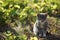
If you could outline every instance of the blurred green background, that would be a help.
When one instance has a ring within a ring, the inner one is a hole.
[[[48,17],[47,18],[51,28],[50,29],[49,31],[51,34],[60,35],[60,29],[59,31],[60,27],[59,28],[60,24],[60,17],[59,19],[60,15],[60,0],[0,0],[0,30],[1,28],[4,30],[1,30],[5,32],[2,33],[7,36],[6,40],[26,40],[26,35],[23,34],[27,33],[28,32],[29,34],[31,29],[32,31],[32,27],[36,20],[36,15],[39,13],[48,13]],[[19,34],[20,34],[20,36],[15,36],[15,34],[12,35],[12,34],[9,30],[6,26],[7,25],[13,29]],[[4,31],[5,29],[2,28],[4,27],[6,27],[8,30],[6,31]],[[17,28],[17,26],[18,26],[18,27]],[[18,29],[18,30],[17,31],[17,29]],[[26,33],[24,33],[24,32],[25,32]],[[21,35],[21,34],[22,34],[22,35]]]

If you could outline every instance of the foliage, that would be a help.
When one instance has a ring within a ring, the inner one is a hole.
[[[43,1],[39,0],[41,1],[37,0],[30,0],[32,1],[28,0],[8,0],[10,1],[6,0],[0,0],[0,11],[1,13],[0,14],[4,14],[0,16],[4,16],[1,18],[5,19],[5,20],[8,24],[8,20],[10,22],[16,21],[15,20],[19,19],[21,23],[26,24],[27,20],[28,21],[32,22],[30,21],[34,22],[36,17],[37,12],[38,13],[45,12],[49,13],[49,15],[53,13],[52,12],[53,12],[57,9],[58,5],[57,4],[59,3],[56,3],[56,0],[47,0],[49,1],[45,0]],[[55,14],[55,13],[52,14],[56,15]]]
[[[27,39],[26,35],[17,35],[17,36],[13,34],[9,31],[5,32],[4,35],[6,35],[7,38],[4,40],[26,40]]]
[[[18,22],[21,22],[22,25],[25,26],[25,25],[33,24],[35,21],[36,20],[36,16],[38,13],[48,13],[48,14],[51,17],[51,16],[55,17],[57,19],[57,17],[56,17],[58,15],[60,14],[60,0],[0,0],[0,26],[3,27],[3,24],[5,26],[5,24],[7,24],[10,25],[12,27],[14,26],[15,27],[18,24]],[[11,34],[9,31],[6,35],[8,38],[6,40],[15,40],[16,39],[16,36]],[[21,37],[19,36],[19,37],[17,37],[18,38],[18,40],[25,40],[24,37],[22,36]],[[53,22],[56,22],[55,18]],[[52,24],[52,25],[55,25],[55,24]],[[53,26],[53,28],[55,27]],[[51,26],[52,27],[52,26]],[[53,29],[52,29],[53,30]],[[55,29],[54,29],[55,30]],[[11,36],[10,36],[11,35]],[[19,38],[20,37],[20,38]]]

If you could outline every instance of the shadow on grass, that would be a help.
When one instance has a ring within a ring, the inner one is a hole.
[[[60,40],[60,35],[55,35],[48,33],[47,32],[47,36],[46,39],[49,40]]]

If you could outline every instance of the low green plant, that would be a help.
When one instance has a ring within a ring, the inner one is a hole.
[[[13,34],[9,31],[8,31],[4,33],[6,35],[6,39],[4,40],[26,40],[27,36],[26,38],[26,35],[22,34],[24,35],[15,35]]]

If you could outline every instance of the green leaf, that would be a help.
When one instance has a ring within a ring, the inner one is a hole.
[[[56,9],[57,7],[57,5],[53,5],[52,9]]]
[[[18,5],[13,5],[15,6],[13,7],[20,8],[20,6]]]
[[[0,3],[3,3],[3,1],[0,1]]]

